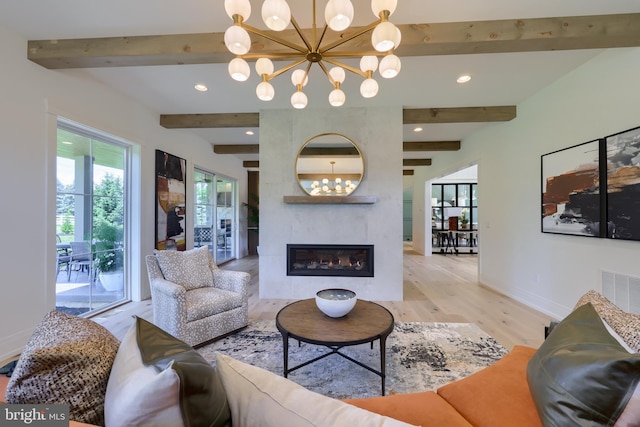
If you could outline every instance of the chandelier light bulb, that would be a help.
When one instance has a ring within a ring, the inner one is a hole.
[[[380,63],[380,73],[383,78],[392,78],[396,77],[399,73],[401,68],[401,62],[399,58],[394,54],[390,54],[385,56]]]
[[[335,31],[341,31],[349,27],[349,26],[353,20],[354,14],[354,9],[350,0],[329,0],[325,8],[325,21],[330,28]]]
[[[340,177],[336,177],[335,179],[335,183],[337,184],[341,184],[342,182],[341,178]]]
[[[256,90],[256,94],[259,99],[263,101],[270,101],[274,98],[275,92],[274,88],[269,82],[263,81],[257,85]]]
[[[375,49],[380,52],[386,52],[396,48],[399,46],[401,39],[401,34],[398,28],[392,23],[388,21],[384,21],[376,26],[372,34],[372,44]]]
[[[270,75],[274,72],[274,67],[273,63],[270,59],[266,58],[259,58],[256,62],[255,66],[256,72],[257,72],[259,76]]]
[[[333,81],[337,83],[341,84],[345,81],[346,75],[344,69],[341,67],[335,66],[337,67],[330,68],[329,73]]]
[[[244,59],[240,58],[235,58],[229,62],[228,69],[229,74],[234,80],[242,82],[247,80],[250,75],[250,68],[248,63]]]
[[[360,89],[361,95],[365,98],[371,98],[376,96],[379,89],[379,85],[373,78],[369,78],[364,80],[361,84]]]
[[[307,97],[304,93],[300,91],[296,91],[292,96],[291,99],[291,103],[294,108],[299,109],[304,109],[306,106],[308,101]]]
[[[363,56],[360,61],[360,70],[364,72],[370,71],[375,72],[378,66],[378,59],[376,56],[370,55],[372,56]]]
[[[345,93],[340,89],[335,89],[329,93],[329,101],[330,105],[337,107],[341,106],[345,103],[346,97]]]
[[[242,17],[244,21],[248,20],[250,16],[251,12],[251,6],[249,0],[225,0],[224,4],[225,10],[228,16],[232,19],[234,15],[238,15]]]
[[[397,6],[397,0],[372,0],[371,4],[372,10],[374,14],[377,18],[380,17],[381,12],[388,11],[389,15],[393,14]]]
[[[291,18],[291,14],[289,6],[286,0],[265,0],[262,6],[262,18],[267,27],[275,31],[282,31],[289,25]]]
[[[226,30],[224,36],[224,40],[225,44],[229,51],[237,55],[242,55],[246,54],[249,50],[251,45],[251,40],[249,35],[247,31],[243,28],[237,25],[233,25]]]
[[[299,85],[306,86],[306,85],[308,81],[308,76],[307,76],[305,71],[301,69],[297,69],[292,73],[291,78],[292,84],[297,87]]]

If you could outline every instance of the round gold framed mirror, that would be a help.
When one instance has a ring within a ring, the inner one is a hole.
[[[325,133],[314,136],[305,142],[299,151],[296,159],[295,172],[299,184],[306,193],[312,196],[349,196],[358,186],[364,177],[364,162],[362,154],[355,142],[343,135],[335,133]]]

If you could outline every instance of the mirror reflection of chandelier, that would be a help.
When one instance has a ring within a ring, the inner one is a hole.
[[[331,167],[331,175],[322,179],[322,185],[320,185],[320,181],[314,181],[311,185],[312,189],[310,193],[312,195],[345,194],[349,194],[356,188],[357,184],[349,180],[342,181],[342,178],[337,176],[334,172],[335,161],[330,161]]]
[[[337,41],[327,44],[322,44],[328,28],[339,33],[347,29],[353,20],[354,10],[351,0],[328,0],[325,9],[325,24],[320,34],[316,25],[316,0],[313,0],[313,18],[312,39],[305,35],[292,15],[287,0],[264,0],[262,7],[262,18],[266,26],[273,31],[282,31],[292,24],[302,44],[290,41],[246,24],[251,12],[250,0],[225,0],[225,9],[234,24],[225,31],[224,42],[229,51],[237,56],[229,62],[228,70],[233,80],[246,81],[250,75],[250,67],[245,59],[257,59],[255,68],[262,81],[257,86],[256,93],[259,100],[268,101],[273,99],[275,91],[270,81],[277,76],[306,63],[306,67],[296,69],[291,76],[291,80],[296,89],[291,98],[291,103],[294,108],[301,109],[306,107],[308,99],[302,90],[307,83],[310,67],[315,63],[319,65],[327,77],[333,88],[329,95],[329,103],[333,106],[342,106],[347,98],[340,88],[345,79],[345,69],[364,78],[359,89],[364,98],[374,97],[378,91],[378,83],[372,77],[377,68],[383,78],[393,78],[399,73],[401,66],[400,59],[393,53],[400,43],[401,31],[387,19],[395,10],[398,0],[371,0],[371,8],[377,20],[370,24],[360,28],[352,34],[340,34]],[[249,53],[251,46],[250,33],[258,35],[289,49],[290,52],[269,52]],[[371,41],[374,50],[342,51],[332,50],[368,33],[372,32]],[[359,69],[341,62],[336,58],[356,58],[361,57]],[[274,72],[273,60],[293,60],[293,62]],[[330,70],[324,62],[334,65]],[[379,63],[377,55],[384,55]]]

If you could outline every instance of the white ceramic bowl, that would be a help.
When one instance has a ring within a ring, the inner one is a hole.
[[[354,307],[357,301],[356,293],[350,290],[344,289],[324,289],[316,293],[316,305],[323,313],[330,317],[337,318],[342,317],[349,313]]]

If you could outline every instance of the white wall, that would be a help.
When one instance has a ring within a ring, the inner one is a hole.
[[[479,262],[481,282],[499,291],[558,318],[568,314],[579,297],[589,289],[601,290],[600,276],[602,270],[640,277],[640,242],[622,241],[540,233],[541,192],[540,161],[541,155],[640,125],[638,110],[639,95],[637,77],[640,73],[640,48],[607,50],[518,106],[517,118],[511,122],[492,125],[464,140],[460,152],[443,154],[434,165],[478,162],[480,239]],[[416,178],[415,190],[418,195],[425,181],[443,174],[437,166],[424,169]]]
[[[4,182],[0,205],[3,247],[0,259],[2,306],[0,313],[0,360],[18,353],[31,335],[33,329],[46,313],[55,307],[55,251],[55,188],[56,114],[138,144],[139,159],[135,167],[141,172],[142,180],[133,184],[138,190],[139,200],[133,200],[140,208],[137,213],[141,226],[134,231],[140,244],[139,250],[134,250],[134,296],[145,299],[149,294],[143,257],[154,250],[154,162],[155,149],[161,149],[186,159],[188,167],[188,205],[192,205],[193,164],[221,173],[238,180],[240,202],[246,200],[246,171],[239,160],[214,156],[210,143],[186,131],[164,129],[159,124],[159,114],[134,103],[128,98],[89,78],[80,70],[63,72],[47,70],[26,59],[27,41],[0,27],[0,53],[2,60],[0,79],[0,131]],[[247,254],[244,246],[240,255]]]
[[[377,300],[402,300],[402,111],[401,107],[367,109],[342,107],[338,109],[269,110],[261,111],[260,136],[260,298],[311,298],[318,290],[329,287],[344,287],[354,290],[362,299]],[[294,166],[298,150],[312,136],[329,132],[340,133],[353,140],[363,152],[365,172],[363,180],[353,194],[377,196],[376,204],[355,205],[308,205],[284,204],[284,195],[305,195],[295,179]],[[286,276],[286,243],[311,244],[374,244],[374,278]]]

